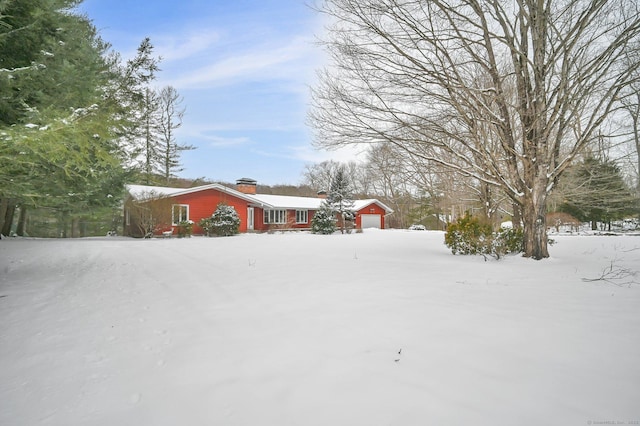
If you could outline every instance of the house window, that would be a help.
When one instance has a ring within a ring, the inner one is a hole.
[[[176,204],[172,206],[172,224],[175,225],[179,224],[180,222],[189,221],[189,205]]]
[[[266,209],[268,210],[264,210],[264,224],[286,224],[286,210],[270,210]]]
[[[296,223],[300,224],[305,223],[305,224],[308,223],[308,211],[306,210],[296,210]]]
[[[130,226],[131,224],[130,214],[130,210],[128,209],[126,209],[125,212],[125,224],[126,226]]]

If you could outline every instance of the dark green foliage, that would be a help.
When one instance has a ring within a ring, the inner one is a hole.
[[[574,167],[567,175],[563,183],[563,189],[565,201],[560,207],[561,211],[572,215],[582,221],[590,221],[594,230],[597,222],[608,223],[614,220],[622,219],[625,215],[632,214],[638,205],[638,200],[624,182],[620,169],[614,162],[591,157]]]
[[[445,235],[445,244],[451,249],[453,254],[485,254],[490,251],[492,236],[492,227],[488,224],[481,223],[478,218],[472,217],[467,213],[464,217],[460,218],[457,222],[450,224]]]
[[[239,233],[240,219],[234,207],[220,203],[217,207],[215,211],[210,218],[205,218],[200,220],[199,224],[208,235],[225,236],[231,236]]]
[[[352,224],[353,214],[352,209],[354,205],[353,185],[348,175],[345,165],[340,165],[336,170],[331,182],[330,189],[327,195],[326,202],[327,206],[339,216],[339,224],[341,232],[344,233],[349,226],[349,220]]]
[[[64,10],[76,5],[79,1],[61,0],[17,0],[0,2],[0,94],[0,126],[31,122],[35,115],[41,114],[53,104],[57,107],[78,107],[77,102],[70,106],[69,88],[68,82],[79,77],[81,72],[89,70],[95,57],[92,51],[98,44],[86,44],[96,41],[94,30],[86,19],[66,13]],[[93,77],[90,73],[85,79],[75,82],[72,86],[88,84],[86,96],[91,97]],[[72,97],[80,96],[79,92]]]
[[[193,222],[191,221],[183,221],[179,223],[178,223],[177,227],[178,237],[180,238],[189,237],[192,235],[193,229]]]
[[[494,234],[493,247],[493,254],[498,257],[511,253],[520,253],[524,251],[524,235],[522,229],[508,228],[500,228],[498,232]]]
[[[518,253],[523,251],[523,230],[509,229],[502,228],[495,234],[490,224],[481,222],[478,218],[470,216],[468,213],[456,222],[449,225],[445,236],[445,245],[450,248],[453,254],[476,255],[489,255],[498,258],[510,253]]]
[[[323,203],[320,209],[316,211],[311,221],[311,228],[313,233],[320,234],[326,234],[324,235],[333,234],[337,230],[336,223],[336,215],[334,211],[330,208],[328,204]]]
[[[134,181],[137,170],[132,166],[144,154],[140,141],[148,129],[149,99],[145,97],[159,67],[159,59],[153,56],[153,47],[149,39],[143,40],[135,57],[125,62],[102,40],[88,18],[77,14],[74,9],[81,0],[0,0],[0,202],[2,211],[23,207],[22,212],[32,212],[44,208],[56,214],[64,224],[83,220],[84,216],[111,210],[121,202],[124,183]],[[13,227],[11,214],[0,217],[0,229]],[[59,235],[74,235],[73,231]]]
[[[113,102],[107,89],[114,86],[116,75],[111,70],[107,55],[108,45],[102,41],[88,19],[73,13],[71,8],[80,2],[73,0],[15,0],[0,3],[0,119],[0,202],[7,202],[9,206],[22,206],[21,212],[35,212],[34,208],[45,208],[59,215],[63,223],[79,222],[87,215],[108,211],[121,200],[123,184],[128,177],[121,147],[113,137],[112,130],[117,127],[113,112]]]

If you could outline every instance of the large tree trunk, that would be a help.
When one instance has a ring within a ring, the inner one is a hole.
[[[61,214],[60,219],[58,223],[58,233],[60,238],[67,238],[68,236],[67,232],[68,218],[68,213],[63,211]]]
[[[15,202],[11,202],[10,199],[7,204],[7,207],[5,211],[4,218],[4,223],[0,232],[2,235],[9,236],[11,232],[16,206]]]
[[[79,218],[75,217],[74,216],[71,220],[71,238],[77,238],[80,236],[79,227]]]
[[[513,212],[512,219],[512,225],[514,229],[522,229],[522,221],[521,206],[517,203],[513,202],[515,203],[512,203]]]
[[[524,241],[524,256],[538,260],[549,257],[548,248],[548,240],[546,224],[546,204],[547,194],[545,186],[542,182],[538,182],[536,186],[524,196],[522,210]]]
[[[27,209],[28,208],[21,204],[20,208],[20,212],[17,225],[16,234],[19,236],[24,236],[25,232],[27,217]]]
[[[0,201],[0,234],[4,235],[4,233],[2,233],[3,227],[4,229],[5,217],[8,206],[8,199],[6,198],[1,198]]]
[[[633,136],[635,143],[636,149],[638,173],[637,189],[637,195],[640,196],[640,93],[637,93],[636,96],[637,101],[636,106],[636,114],[631,113],[632,118],[633,130]]]

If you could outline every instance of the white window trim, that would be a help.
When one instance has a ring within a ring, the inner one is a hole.
[[[264,224],[286,224],[287,218],[287,211],[284,209],[264,209]]]
[[[178,223],[174,222],[175,217],[175,208],[178,207],[186,207],[186,217],[184,218],[180,217],[179,219],[183,219],[178,221],[178,222],[187,221],[189,220],[189,205],[187,204],[173,204],[172,207],[172,213],[171,211],[172,217],[172,225],[177,227]]]
[[[297,209],[295,212],[296,218],[296,224],[307,224],[308,222],[308,210]],[[301,217],[305,220],[299,220],[299,216],[303,216]]]

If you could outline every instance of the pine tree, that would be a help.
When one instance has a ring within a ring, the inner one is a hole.
[[[562,186],[564,193],[565,202],[560,209],[584,221],[590,221],[593,229],[597,229],[597,222],[607,223],[609,227],[612,220],[621,219],[624,215],[632,212],[635,204],[637,209],[637,201],[631,189],[627,187],[622,177],[620,169],[615,163],[609,160],[589,157],[575,167],[567,174]]]
[[[153,175],[160,170],[160,164],[158,150],[160,127],[158,116],[160,112],[160,102],[157,94],[150,86],[156,77],[156,73],[160,71],[159,64],[162,58],[153,56],[154,47],[149,38],[144,38],[140,44],[134,57],[122,65],[119,56],[114,57],[114,70],[118,83],[113,89],[111,95],[119,109],[116,113],[120,118],[118,132],[132,165],[137,165],[142,171],[144,183],[148,184],[152,183]]]
[[[327,195],[326,201],[329,207],[338,216],[341,233],[345,232],[347,221],[352,221],[354,217],[354,214],[352,210],[354,205],[352,183],[347,174],[344,165],[340,165],[336,170],[331,182],[330,189]]]
[[[107,55],[108,45],[99,38],[95,29],[86,18],[68,12],[78,1],[53,0],[45,2],[38,0],[27,0],[18,2],[4,2],[0,8],[0,160],[0,204],[5,214],[0,220],[3,229],[10,228],[13,217],[11,210],[21,205],[23,215],[27,206],[47,206],[67,215],[73,211],[85,211],[93,206],[115,204],[119,198],[125,171],[122,166],[122,152],[110,133],[116,124],[107,94],[114,81]]]
[[[320,208],[316,211],[311,220],[311,229],[313,233],[320,234],[326,234],[324,235],[333,234],[336,230],[336,215],[333,209],[325,202],[323,202]]]

